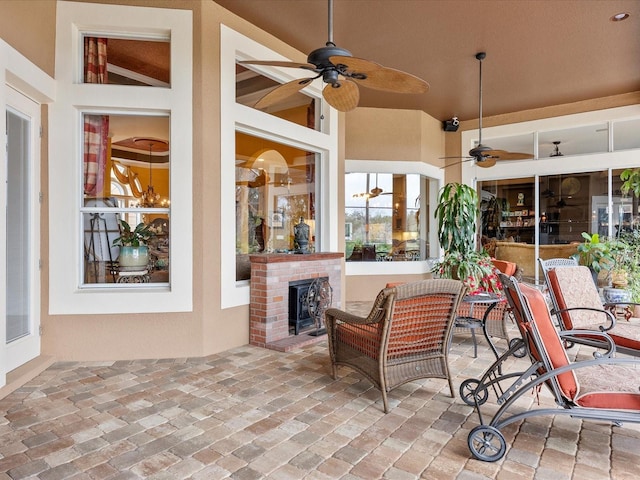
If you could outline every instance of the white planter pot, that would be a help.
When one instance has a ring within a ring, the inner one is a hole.
[[[146,269],[149,261],[149,255],[148,246],[142,246],[136,247],[130,246],[121,246],[119,256],[118,258],[119,266],[126,269],[131,270],[139,269],[140,270]]]

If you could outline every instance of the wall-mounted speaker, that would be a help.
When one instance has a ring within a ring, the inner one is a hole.
[[[451,132],[456,132],[458,129],[459,125],[459,121],[457,117],[453,117],[451,120],[447,120],[443,122],[443,127],[444,131]]]

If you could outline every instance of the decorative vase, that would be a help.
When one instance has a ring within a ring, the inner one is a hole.
[[[631,292],[628,290],[617,288],[610,287],[606,286],[608,287],[603,287],[603,296],[606,302],[610,303],[619,304],[623,304],[631,301]]]
[[[135,270],[143,270],[147,268],[149,256],[148,246],[140,246],[136,247],[130,246],[121,246],[118,260],[120,268],[132,271]]]

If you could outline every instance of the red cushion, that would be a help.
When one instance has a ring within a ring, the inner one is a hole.
[[[533,319],[543,343],[543,347],[550,361],[552,368],[555,369],[568,365],[569,361],[566,352],[551,318],[546,301],[542,293],[536,288],[521,283],[519,286],[529,305]],[[569,371],[558,375],[558,380],[560,388],[565,396],[570,399],[574,398],[578,390],[578,386],[576,378],[573,372]]]
[[[493,265],[501,272],[508,276],[512,276],[515,275],[517,267],[516,263],[497,259],[491,259]]]

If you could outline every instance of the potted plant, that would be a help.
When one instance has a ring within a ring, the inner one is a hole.
[[[585,241],[577,246],[577,252],[570,257],[574,259],[580,264],[589,267],[592,273],[594,279],[594,283],[598,286],[598,275],[603,270],[610,270],[615,264],[615,259],[611,251],[611,246],[609,242],[601,241],[598,233],[590,234],[586,232],[582,232],[582,236]]]
[[[120,220],[120,236],[115,239],[112,243],[113,246],[119,246],[120,250],[118,260],[120,268],[135,270],[136,269],[140,270],[146,268],[149,260],[149,253],[147,243],[154,235],[149,226],[141,222],[132,230],[130,225],[125,220]]]
[[[476,249],[475,240],[477,229],[477,219],[480,211],[478,194],[473,188],[467,185],[458,183],[451,183],[446,185],[441,189],[435,215],[438,226],[438,236],[440,244],[444,251],[443,258],[433,266],[432,272],[443,278],[459,279],[468,287],[471,293],[477,293],[481,291],[497,293],[501,291],[501,286],[489,256],[484,250],[480,251]]]
[[[630,168],[626,169],[620,174],[620,178],[623,182],[620,189],[623,196],[627,196],[631,191],[636,197],[640,197],[640,168],[636,167],[637,168]]]

